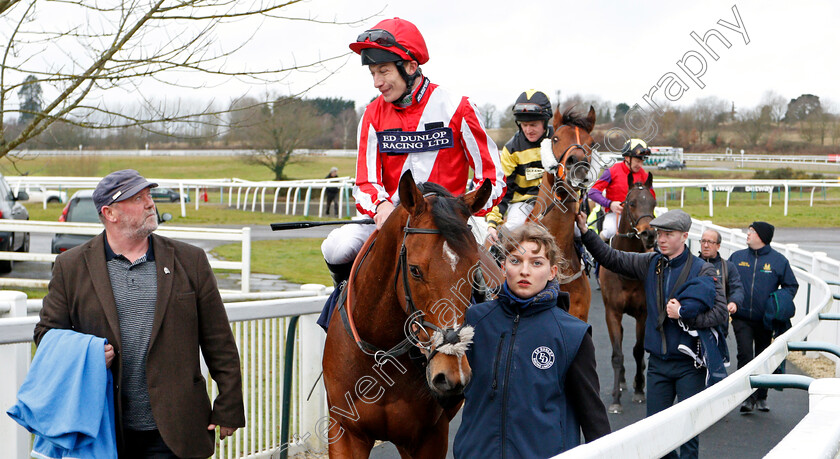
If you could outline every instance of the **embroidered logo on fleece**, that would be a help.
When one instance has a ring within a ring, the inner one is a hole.
[[[533,351],[532,356],[532,363],[539,369],[545,370],[550,368],[554,365],[555,357],[553,351],[549,348],[544,346],[540,346]]]

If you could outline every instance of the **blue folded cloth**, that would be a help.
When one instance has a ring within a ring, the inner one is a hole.
[[[105,339],[62,329],[52,329],[45,334],[37,350],[29,371],[18,393],[18,401],[6,413],[35,436],[32,455],[39,458],[117,458],[114,419],[112,372],[106,368],[104,353]]]
[[[707,387],[719,382],[728,375],[726,368],[729,362],[729,355],[723,326],[697,330],[690,330],[683,326],[689,334],[698,338],[700,344],[698,352],[683,345],[678,346],[680,351],[695,359],[697,365],[707,368],[706,383]],[[687,281],[676,290],[674,297],[681,303],[680,316],[687,318],[694,318],[699,314],[707,311],[714,307],[715,293],[714,278],[702,276]]]

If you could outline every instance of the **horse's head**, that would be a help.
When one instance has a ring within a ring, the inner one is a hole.
[[[560,197],[567,195],[574,195],[576,191],[589,187],[591,179],[590,175],[592,152],[594,142],[591,133],[595,125],[596,118],[595,109],[591,106],[586,117],[574,111],[571,106],[562,113],[558,109],[555,113],[553,119],[554,135],[543,141],[541,151],[543,167],[553,178],[555,193]]]
[[[437,395],[448,395],[460,393],[471,378],[471,370],[464,354],[473,337],[472,327],[464,326],[465,312],[471,297],[479,259],[479,249],[467,223],[468,218],[483,207],[491,193],[491,184],[488,179],[476,190],[461,197],[454,197],[438,184],[426,183],[418,187],[408,171],[401,179],[399,189],[401,215],[397,219],[390,218],[386,225],[400,225],[389,230],[402,232],[402,244],[399,255],[396,283],[397,296],[403,309],[408,315],[405,328],[406,334],[421,350],[427,359],[426,375],[429,386]]]
[[[628,193],[625,200],[623,213],[628,220],[633,232],[632,234],[640,239],[645,249],[649,251],[654,248],[656,239],[656,231],[650,226],[650,222],[654,217],[654,210],[656,206],[656,199],[651,191],[652,185],[653,175],[649,173],[647,180],[643,183],[637,182],[633,184],[632,174],[628,174]]]

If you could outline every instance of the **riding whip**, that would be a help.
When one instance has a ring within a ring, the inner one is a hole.
[[[304,221],[296,222],[274,223],[270,224],[271,229],[274,231],[309,228],[319,226],[335,225],[354,224],[375,224],[374,219],[363,219],[361,220],[350,220],[328,221]]]

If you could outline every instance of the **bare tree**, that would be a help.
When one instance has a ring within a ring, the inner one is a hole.
[[[358,24],[369,18],[343,23],[333,20],[324,21],[315,17],[283,16],[284,9],[303,0],[270,1],[266,0],[150,0],[142,2],[93,2],[82,0],[64,0],[50,4],[51,12],[60,11],[66,21],[43,20],[42,3],[35,0],[0,1],[0,92],[0,157],[27,141],[44,133],[53,123],[62,122],[86,128],[109,129],[132,126],[172,135],[178,131],[172,125],[183,122],[205,123],[222,118],[212,108],[214,101],[186,112],[171,111],[144,93],[141,80],[188,89],[203,87],[211,80],[237,81],[264,87],[290,77],[297,71],[332,73],[326,65],[338,66],[345,54],[324,57],[307,62],[284,65],[277,59],[266,59],[237,66],[231,57],[245,48],[254,35],[235,41],[216,39],[224,29],[262,22],[263,27],[280,27],[287,21],[306,21],[315,26],[330,24]],[[7,104],[10,96],[24,88],[24,84],[43,87],[43,105],[20,130],[5,129],[12,118],[25,111]],[[147,109],[144,115],[122,113],[107,104],[105,94],[113,90],[122,90],[145,102]],[[24,75],[33,75],[34,79],[22,83]],[[37,56],[52,56],[48,61]]]
[[[710,96],[704,98],[698,99],[691,107],[688,112],[689,117],[693,122],[693,127],[697,132],[700,144],[705,141],[704,135],[717,128],[722,119],[721,114],[727,113],[727,102],[714,96]]]
[[[738,129],[745,142],[750,146],[756,146],[770,129],[770,124],[771,118],[770,114],[771,108],[766,105],[751,109],[742,111],[739,115],[738,125]]]
[[[805,141],[809,143],[814,143],[818,140],[820,145],[825,145],[825,139],[830,130],[834,117],[830,114],[820,109],[810,114],[800,122],[800,137]]]
[[[759,106],[766,106],[770,107],[770,118],[773,123],[780,123],[784,117],[787,109],[787,100],[777,93],[771,90],[767,90],[763,95]]]
[[[496,114],[497,110],[496,106],[490,103],[486,103],[480,107],[479,111],[482,116],[484,125],[487,129],[496,127],[495,120],[496,122]]]
[[[316,108],[307,101],[292,97],[281,97],[272,103],[263,105],[256,118],[249,118],[249,124],[242,129],[243,133],[249,139],[246,143],[247,147],[254,151],[250,154],[242,157],[248,163],[262,165],[271,170],[274,175],[274,180],[285,180],[284,169],[292,159],[293,150],[306,146],[306,142],[317,134],[320,130],[320,116]]]

